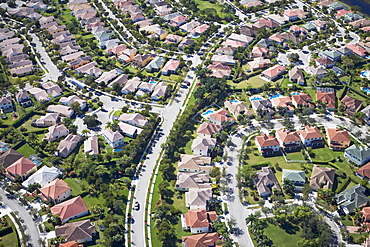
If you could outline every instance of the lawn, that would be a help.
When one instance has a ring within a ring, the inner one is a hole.
[[[0,238],[0,245],[3,246],[19,246],[19,241],[15,227],[13,223],[10,219],[9,216],[5,216],[5,218],[9,226],[13,227],[12,228],[11,232],[9,232],[8,234],[2,235],[1,233]]]
[[[72,196],[78,196],[83,192],[81,187],[81,183],[86,183],[83,181],[81,181],[75,178],[65,178],[64,180],[68,185],[71,188],[72,192]]]
[[[185,200],[185,192],[181,192],[181,193],[179,196],[179,197],[174,196],[174,204],[173,204],[176,209],[179,209],[184,213],[188,212],[189,209],[186,207]],[[175,230],[177,234],[177,238],[181,239],[182,236],[187,236],[192,235],[191,232],[183,231],[182,228],[182,224],[180,218],[179,218],[177,223],[175,226]],[[179,247],[183,246],[182,245],[180,242],[176,245]]]
[[[302,151],[298,151],[296,152],[286,153],[286,157],[289,161],[289,159],[292,160],[304,160],[304,158],[301,152]]]
[[[169,76],[161,75],[159,78],[162,80],[166,80],[176,82],[180,82],[184,81],[184,77],[182,75],[178,75],[172,74]]]
[[[159,184],[162,180],[162,173],[160,172],[158,172],[155,183],[153,191],[151,205],[150,212],[154,212],[158,202],[159,202],[160,196],[158,192],[158,188]],[[155,227],[155,225],[151,217],[150,227],[151,231],[151,233],[150,240],[152,244],[152,246],[161,246],[161,244],[158,238],[157,237],[157,231]]]
[[[311,152],[310,156],[313,161],[330,161],[337,157],[338,156],[343,155],[343,153],[336,155],[336,152],[334,152],[331,150],[326,146],[324,148],[320,148],[312,149],[312,154]]]
[[[249,85],[253,87],[251,88],[258,88],[262,86],[263,84],[268,83],[259,77],[261,76],[259,75],[255,75],[257,76],[252,77],[247,80],[242,81],[239,83],[233,83],[232,81],[228,80],[228,84],[231,86],[235,86],[236,89],[241,89],[245,88]],[[281,83],[279,82],[282,80],[280,79],[274,82],[270,82],[272,85]]]
[[[23,127],[27,129],[27,131],[34,131],[39,130],[46,129],[48,128],[43,128],[35,127],[31,125],[33,120],[38,119],[42,116],[39,115],[35,115],[33,116],[19,127]]]
[[[301,233],[301,228],[297,231],[295,231],[296,226],[290,225],[285,226],[284,230],[282,226],[278,226],[269,224],[269,226],[264,230],[265,235],[269,237],[272,241],[274,245],[274,246],[285,247],[285,246],[289,247],[293,246],[297,246],[296,243],[303,238],[300,237]]]
[[[89,209],[93,208],[92,207],[101,204],[99,205],[104,205],[105,201],[104,197],[101,195],[98,197],[93,197],[90,195],[86,195],[88,196],[83,197],[83,200],[88,208]]]
[[[199,6],[196,6],[200,9],[198,10],[203,10],[208,8],[213,9],[215,9],[216,10],[218,15],[222,18],[223,14],[224,15],[221,11],[221,6],[217,4],[213,4],[208,1],[195,0],[195,3]]]
[[[28,144],[24,144],[24,145],[20,147],[20,148],[15,151],[17,151],[22,154],[26,157],[30,157],[28,156],[35,154],[35,150]]]

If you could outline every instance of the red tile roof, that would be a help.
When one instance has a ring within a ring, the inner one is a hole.
[[[219,234],[216,232],[212,233],[199,234],[187,236],[182,237],[182,242],[186,244],[186,247],[204,247],[215,246],[215,243],[220,240]]]
[[[47,197],[54,199],[61,195],[67,191],[71,189],[70,188],[67,183],[62,180],[58,178],[57,178],[40,189],[40,192]]]
[[[258,135],[255,139],[257,143],[258,141],[259,146],[261,147],[278,146],[279,144],[279,143],[275,137],[266,135],[267,134],[263,134],[259,136]]]
[[[186,213],[184,214],[187,227],[188,226],[190,226],[190,228],[195,228],[206,227],[210,226],[210,223],[215,220],[216,220],[217,216],[215,211],[206,212],[206,210],[204,209],[196,209],[194,210],[190,210]]]
[[[284,143],[291,142],[296,142],[300,141],[300,137],[299,137],[297,132],[292,132],[288,130],[284,129],[285,130],[277,130],[276,133],[277,138],[281,140],[283,144]]]
[[[299,130],[298,133],[306,140],[316,138],[321,138],[323,137],[321,133],[317,127],[305,126],[305,129],[303,130]]]
[[[51,210],[54,215],[59,215],[62,221],[82,213],[88,211],[88,209],[85,204],[80,195],[76,197],[56,205],[51,208]]]
[[[333,108],[335,108],[336,102],[336,97],[334,92],[327,92],[317,91],[316,94],[316,101],[320,101],[319,100],[324,103],[326,103],[326,107]]]
[[[327,133],[329,140],[329,141],[342,142],[350,142],[350,138],[348,132],[344,130],[336,129],[327,129]]]
[[[366,50],[364,49],[360,46],[356,44],[348,44],[344,46],[348,48],[351,50],[352,50],[352,52],[360,56],[365,56],[366,54]]]
[[[357,170],[357,173],[362,176],[366,178],[370,178],[370,162],[366,164]]]
[[[271,78],[275,77],[281,73],[283,73],[286,69],[286,68],[280,65],[276,65],[262,72],[262,74],[269,77],[270,78]]]
[[[30,170],[36,166],[33,162],[26,158],[22,157],[6,168],[6,171],[11,173],[12,174],[22,176],[24,175]]]

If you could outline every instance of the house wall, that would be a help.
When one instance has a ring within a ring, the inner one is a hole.
[[[200,227],[198,228],[192,228],[190,229],[192,234],[207,233],[209,232],[209,227]]]
[[[68,218],[61,222],[65,223],[69,221],[70,220],[79,218],[88,214],[89,213],[88,209],[87,211],[83,212],[72,217]]]

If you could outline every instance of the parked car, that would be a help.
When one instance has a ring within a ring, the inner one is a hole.
[[[139,211],[140,210],[140,206],[139,202],[136,201],[134,205],[134,209],[137,211]]]

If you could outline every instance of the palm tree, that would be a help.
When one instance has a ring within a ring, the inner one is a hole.
[[[118,127],[118,124],[114,122],[109,122],[107,123],[105,128],[107,129],[111,129],[113,131],[117,131]]]
[[[85,136],[86,136],[92,132],[88,129],[84,129],[80,132]]]

